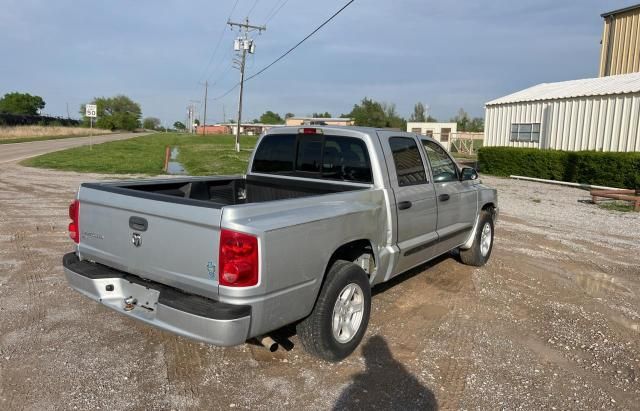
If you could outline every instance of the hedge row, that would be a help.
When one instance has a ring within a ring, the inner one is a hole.
[[[499,147],[482,147],[478,153],[479,170],[487,174],[501,176],[517,175],[545,179],[622,188],[635,188],[640,187],[640,152],[622,153],[586,151],[573,152],[527,148]]]

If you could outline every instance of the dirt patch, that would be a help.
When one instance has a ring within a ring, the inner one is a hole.
[[[597,408],[635,409],[640,401],[640,214],[610,212],[578,201],[589,197],[586,192],[554,186],[483,177],[484,181],[499,188],[500,214],[493,257],[487,266],[477,269],[461,265],[454,256],[444,256],[374,290],[373,307],[369,330],[358,352],[339,364],[329,364],[307,356],[293,336],[294,349],[270,354],[249,344],[225,349],[202,344],[151,328],[92,302],[66,287],[61,266],[61,256],[72,248],[66,233],[67,207],[81,181],[107,178],[100,175],[83,175],[25,168],[9,163],[0,172],[0,409],[214,409],[218,408],[285,409],[394,409]]]

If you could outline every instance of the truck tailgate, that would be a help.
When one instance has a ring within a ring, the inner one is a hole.
[[[147,198],[111,192],[98,188],[82,186],[79,191],[80,209],[79,225],[80,237],[78,251],[80,259],[93,261],[151,280],[213,299],[218,296],[217,266],[220,232],[221,209],[203,202],[202,205],[184,204],[172,198]]]

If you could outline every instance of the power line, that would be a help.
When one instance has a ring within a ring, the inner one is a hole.
[[[304,38],[291,48],[271,63],[256,73],[248,77],[245,81],[248,81],[256,77],[261,74],[279,61],[285,57],[311,37],[320,30],[332,20],[345,9],[356,0],[351,0],[329,18]]]
[[[287,4],[289,0],[284,0],[280,5],[278,8],[278,4],[276,1],[276,5],[267,16],[265,20],[265,24],[275,17],[283,7]],[[277,10],[276,8],[277,6]]]
[[[214,86],[220,81],[225,78],[228,73],[230,72],[233,67],[233,65],[231,64],[229,64],[226,69],[222,72],[221,73],[212,84],[212,86]],[[229,61],[229,63],[232,63],[232,61]]]
[[[212,86],[215,86],[226,74],[232,67],[229,63],[229,65],[225,71],[221,72],[212,83]],[[230,64],[232,61],[228,61],[229,59],[227,58],[223,58],[225,59],[220,59],[218,63],[212,73],[216,72],[223,62],[227,62],[227,60]],[[212,78],[207,79],[210,81],[211,79]]]
[[[249,10],[247,14],[247,18],[249,17],[255,8],[259,1],[260,0],[255,0],[255,1],[253,5],[250,10]]]
[[[215,101],[225,97],[235,90],[241,84],[238,82],[231,88],[225,92],[225,93],[214,98],[212,99]]]
[[[273,6],[266,15],[265,17],[265,21],[270,18],[271,15],[283,0],[275,0]]]
[[[212,63],[214,58],[218,51],[226,30],[226,26],[224,26],[222,30],[216,45],[206,65],[202,76],[200,76],[200,79],[207,77],[207,73]],[[202,81],[198,80],[199,84]]]
[[[246,82],[256,77],[261,74],[281,60],[302,44],[316,33],[331,21],[338,15],[356,0],[351,0],[331,16],[304,38],[272,62],[244,80]],[[230,89],[223,94],[213,99],[218,100],[228,95],[240,85],[240,83],[237,83]]]
[[[219,49],[225,34],[227,27],[228,26],[224,25],[217,42],[213,52],[212,53],[207,64],[206,63],[205,69],[203,74],[198,82],[200,83],[203,77],[208,80],[207,73]],[[238,4],[240,0],[236,0],[229,14],[228,20],[230,19]]]

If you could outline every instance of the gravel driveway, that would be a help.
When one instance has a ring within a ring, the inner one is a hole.
[[[484,182],[499,188],[500,216],[492,259],[487,266],[477,269],[459,264],[454,257],[444,256],[375,290],[369,330],[360,349],[341,364],[327,364],[307,356],[292,336],[293,350],[271,353],[249,344],[232,348],[219,348],[198,343],[149,327],[120,315],[77,294],[65,285],[60,257],[73,247],[66,234],[67,206],[80,182],[105,177],[31,169],[7,162],[0,171],[0,409],[202,409],[235,408],[280,409],[516,409],[639,409],[640,389],[640,213],[608,212],[588,203],[586,191],[542,184],[483,177]]]

